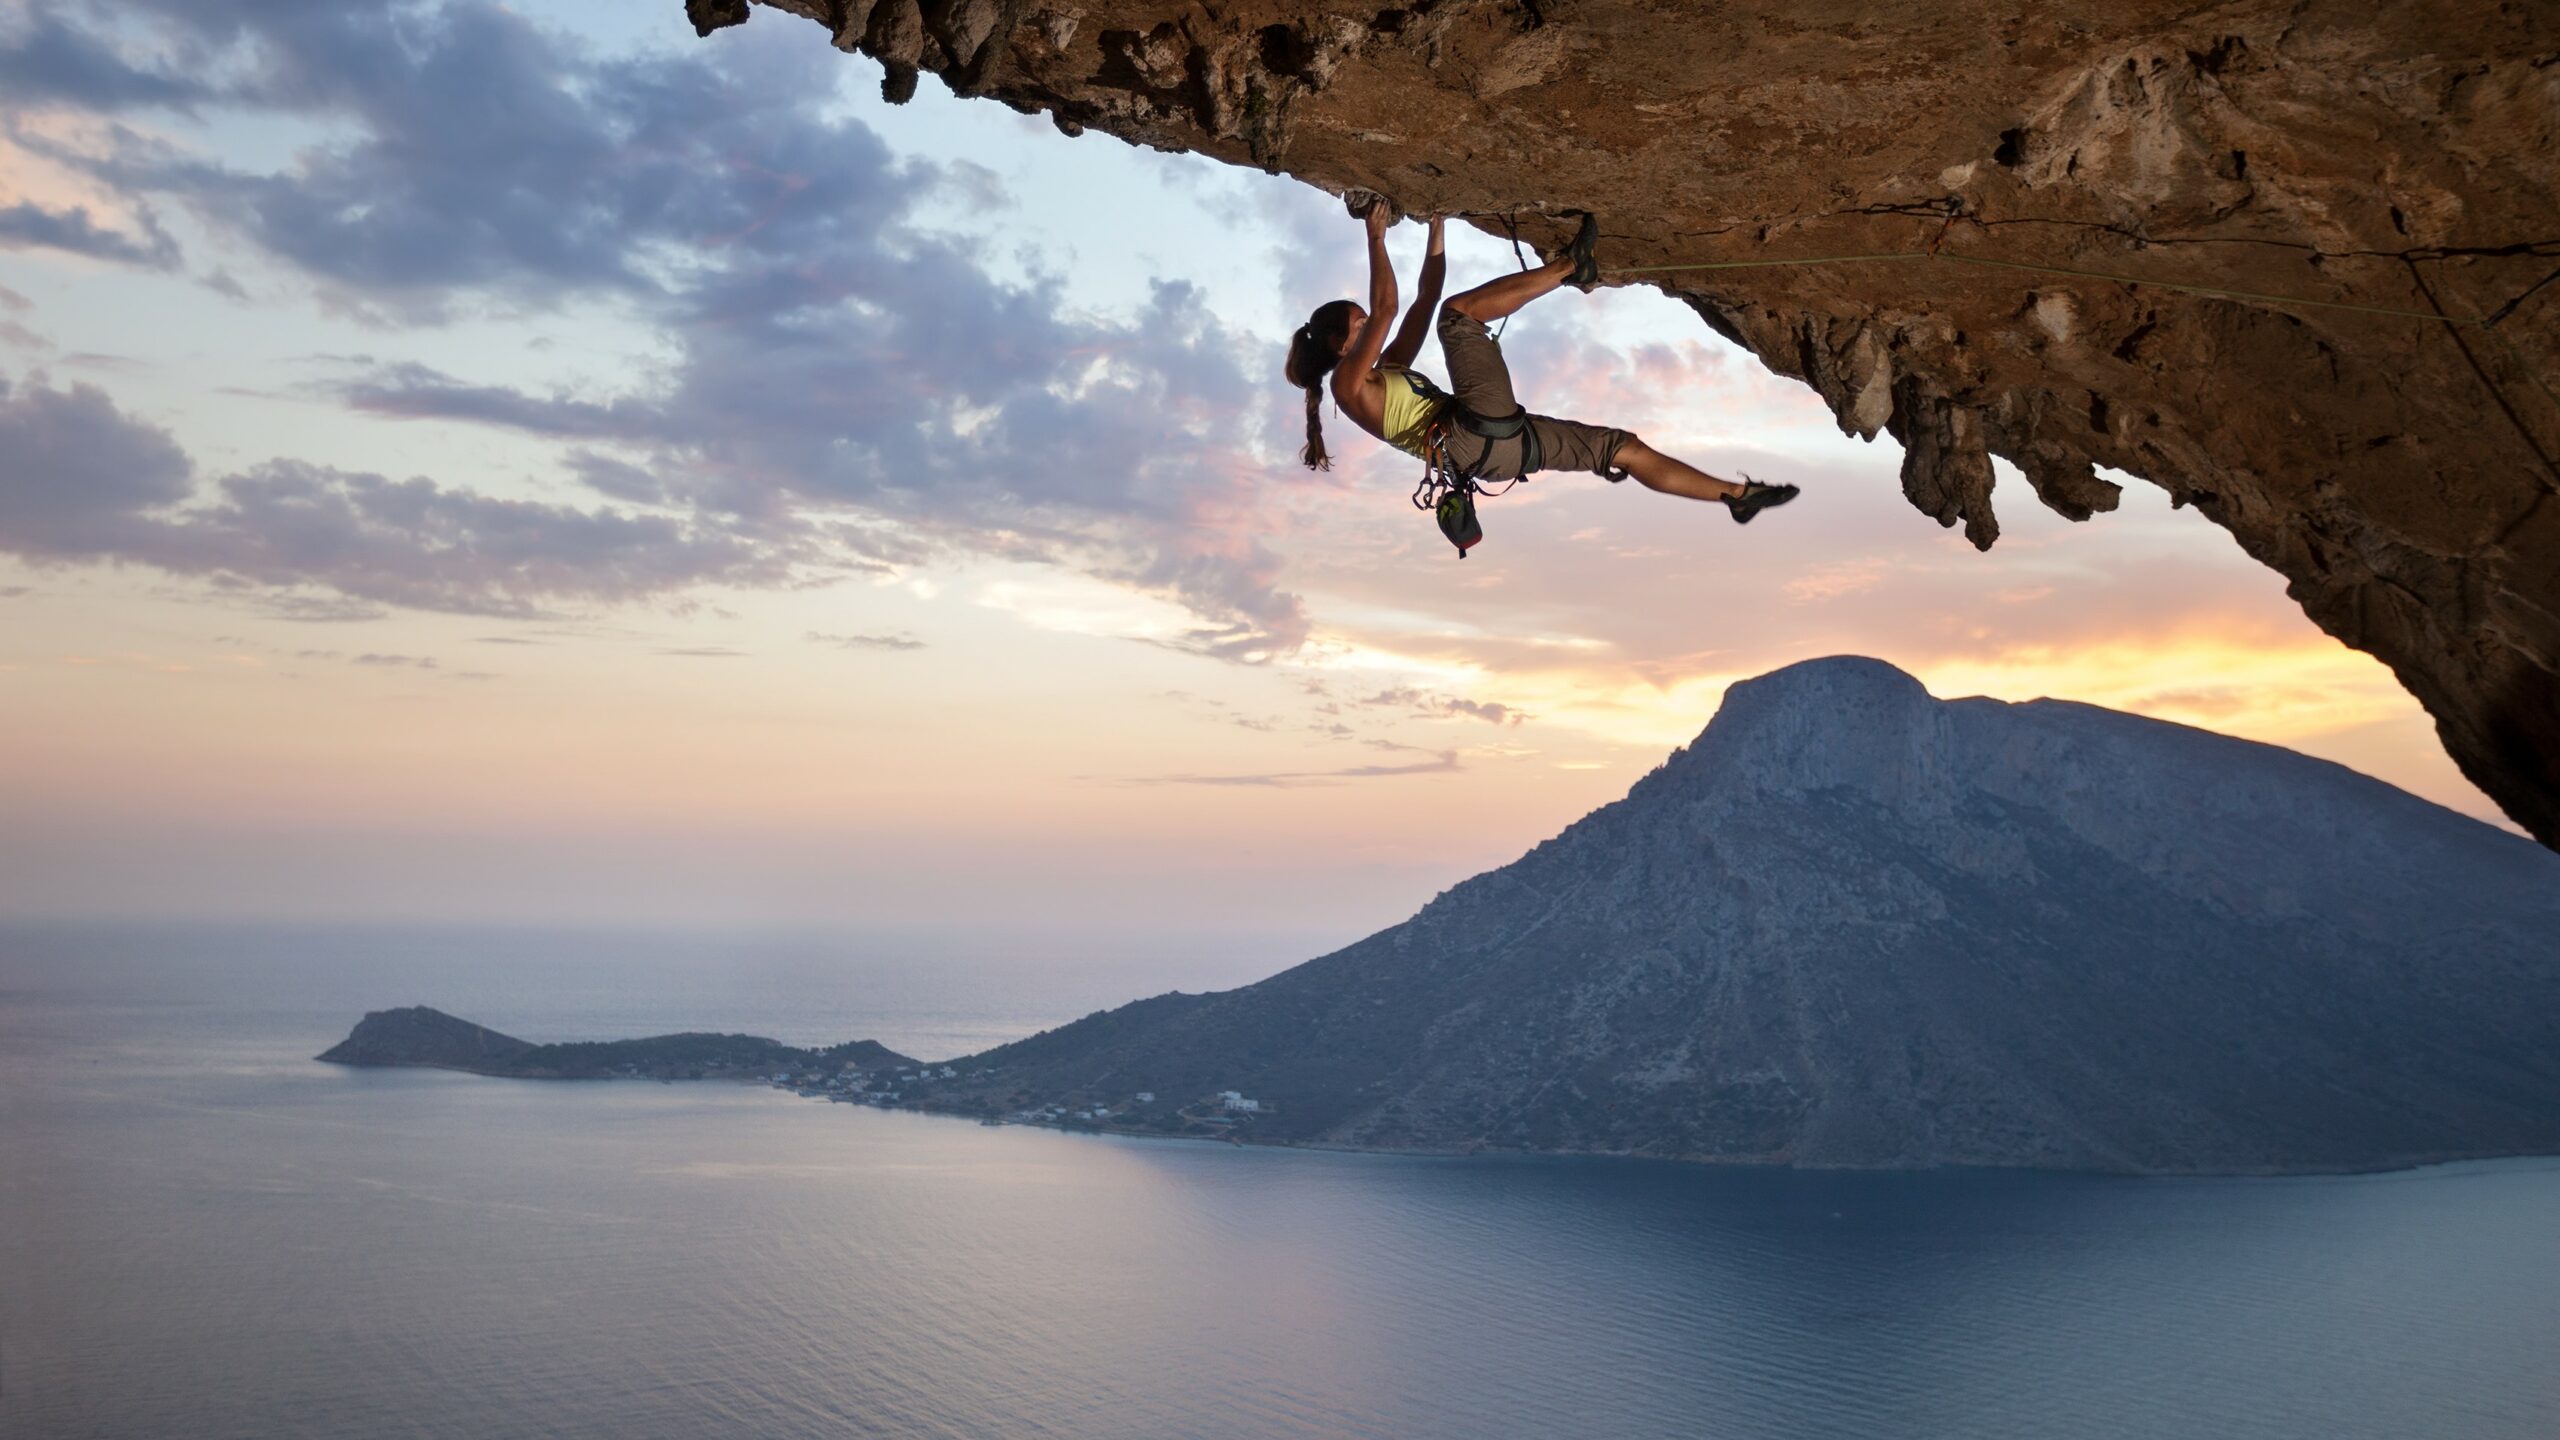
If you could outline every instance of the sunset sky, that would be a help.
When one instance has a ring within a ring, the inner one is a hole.
[[[1710,468],[1802,483],[1804,498],[1742,530],[1721,511],[1582,476],[1543,476],[1483,509],[1489,540],[1462,564],[1407,502],[1417,464],[1328,419],[1341,465],[1319,477],[1294,465],[1300,404],[1277,377],[1284,337],[1315,302],[1357,289],[1359,228],[1316,189],[925,92],[903,109],[879,103],[876,68],[778,12],[697,42],[673,0],[631,5],[124,0],[81,6],[0,3],[0,914],[1164,930],[1350,940],[1606,803],[1705,724],[1728,682],[1827,653],[1878,655],[1948,696],[2069,697],[2297,747],[2490,819],[2385,668],[2321,635],[2225,534],[2136,481],[2119,513],[2069,525],[2003,470],[2003,540],[1983,556],[1898,497],[1896,447],[1842,437],[1822,406],[1649,290],[1554,296],[1513,320],[1504,343],[1532,408],[1625,426]],[[1507,244],[1454,231],[1453,289],[1512,266]],[[1420,228],[1392,236],[1410,285]]]

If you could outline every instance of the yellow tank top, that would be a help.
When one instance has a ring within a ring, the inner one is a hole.
[[[1388,444],[1419,458],[1427,458],[1425,439],[1430,425],[1439,416],[1442,406],[1422,385],[1411,371],[1399,366],[1379,365],[1377,369],[1385,388],[1383,427]]]

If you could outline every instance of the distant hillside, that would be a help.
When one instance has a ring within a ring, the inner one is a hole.
[[[345,1040],[316,1057],[323,1061],[354,1066],[387,1066],[408,1065],[498,1072],[536,1046],[422,1005],[367,1013]]]
[[[916,1063],[868,1039],[817,1050],[788,1046],[763,1037],[691,1032],[638,1039],[534,1045],[424,1006],[367,1013],[345,1040],[316,1058],[352,1066],[420,1066],[524,1078],[604,1078],[640,1074],[654,1078],[712,1078],[781,1072],[894,1069]]]
[[[934,1108],[1080,1115],[1102,1106],[1114,1125],[1342,1146],[1458,1151],[1492,1147],[1843,1166],[2003,1165],[2139,1171],[2350,1170],[2461,1156],[2560,1152],[2560,856],[2332,764],[2271,747],[2076,703],[1933,700],[1911,677],[1872,659],[1810,661],[1733,687],[1705,734],[1630,791],[1513,864],[1453,887],[1404,924],[1240,991],[1148,999],[955,1063],[994,1074],[937,1091]]]

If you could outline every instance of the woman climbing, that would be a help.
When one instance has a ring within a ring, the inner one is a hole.
[[[1486,326],[1570,281],[1586,291],[1598,281],[1596,220],[1587,215],[1564,256],[1535,269],[1499,278],[1439,303],[1445,270],[1443,222],[1432,217],[1418,297],[1390,339],[1388,327],[1398,305],[1397,283],[1384,244],[1392,213],[1384,200],[1371,197],[1364,215],[1371,277],[1367,308],[1346,298],[1322,304],[1292,338],[1284,373],[1306,393],[1306,445],[1301,457],[1310,469],[1329,469],[1319,409],[1326,375],[1339,408],[1369,434],[1425,460],[1429,469],[1416,504],[1438,504],[1442,525],[1462,554],[1478,537],[1470,501],[1480,479],[1513,480],[1538,470],[1590,471],[1613,481],[1632,475],[1650,490],[1725,504],[1738,524],[1797,496],[1797,486],[1720,479],[1650,447],[1627,431],[1527,413],[1517,400],[1498,342]],[[1445,394],[1411,368],[1420,348],[1427,317],[1435,314],[1452,389]]]

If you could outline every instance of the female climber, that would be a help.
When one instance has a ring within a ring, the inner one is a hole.
[[[1320,420],[1321,383],[1329,373],[1334,400],[1361,429],[1432,466],[1416,504],[1437,495],[1444,529],[1463,554],[1476,537],[1470,497],[1480,479],[1515,479],[1538,470],[1589,471],[1615,482],[1630,474],[1650,490],[1725,504],[1738,524],[1797,496],[1797,486],[1721,479],[1654,449],[1627,431],[1527,413],[1517,400],[1499,344],[1486,326],[1570,281],[1586,291],[1598,281],[1596,222],[1588,214],[1564,255],[1538,268],[1499,278],[1439,303],[1445,272],[1443,223],[1432,217],[1417,299],[1390,339],[1388,328],[1398,304],[1397,283],[1384,244],[1392,213],[1384,200],[1371,197],[1364,215],[1370,270],[1368,306],[1344,298],[1322,304],[1292,337],[1284,373],[1306,395],[1306,444],[1301,457],[1312,470],[1330,468]],[[1446,395],[1411,368],[1421,346],[1426,317],[1435,315],[1452,388]],[[1451,500],[1464,506],[1464,516],[1452,519]]]

